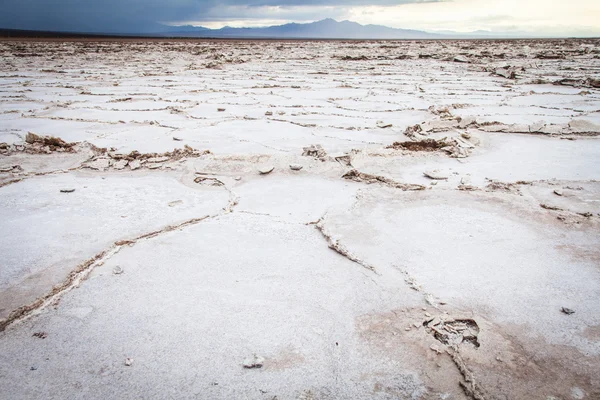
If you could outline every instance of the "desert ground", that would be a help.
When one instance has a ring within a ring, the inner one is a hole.
[[[600,40],[456,41],[160,41],[156,40],[0,40],[0,386],[2,399],[495,399],[600,400]]]

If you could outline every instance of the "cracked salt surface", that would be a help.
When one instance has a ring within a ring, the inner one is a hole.
[[[9,398],[70,398],[84,391],[86,398],[134,397],[165,398],[445,398],[496,399],[598,398],[600,354],[599,271],[600,181],[600,93],[597,86],[597,40],[524,41],[332,42],[181,42],[123,41],[22,42],[0,40],[0,222],[0,355],[0,380]],[[68,149],[25,141],[29,131],[54,143],[76,143]],[[473,321],[478,348],[458,323],[437,321]],[[392,145],[435,139],[436,147]],[[261,360],[262,368],[243,368],[248,358]],[[510,64],[515,79],[494,73]],[[435,182],[423,175],[430,170],[446,178]],[[443,328],[452,340],[440,340],[433,330]]]
[[[94,176],[87,174],[71,173],[47,177],[33,178],[3,188],[0,200],[0,217],[3,222],[4,239],[0,243],[0,248],[3,256],[0,286],[3,309],[1,315],[4,319],[10,311],[36,298],[26,294],[31,291],[39,294],[63,280],[73,267],[108,247],[112,243],[158,229],[168,224],[177,223],[216,212],[227,202],[228,192],[201,188],[191,191],[172,177],[158,174],[150,176]],[[59,192],[64,187],[77,188],[75,192],[67,196]],[[171,200],[182,200],[183,204],[174,208],[167,206]],[[21,229],[27,225],[32,229]]]

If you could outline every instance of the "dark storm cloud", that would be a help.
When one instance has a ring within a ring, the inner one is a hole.
[[[0,28],[51,30],[101,32],[140,32],[156,30],[160,22],[199,21],[211,21],[218,17],[224,20],[238,18],[269,18],[278,13],[268,7],[277,6],[286,10],[285,14],[288,19],[303,20],[306,15],[318,15],[317,9],[329,6],[341,7],[334,15],[322,15],[323,18],[342,14],[341,9],[345,6],[394,5],[435,1],[440,0],[256,0],[75,0],[0,0]],[[313,9],[308,14],[300,9]],[[299,18],[293,18],[295,9]]]

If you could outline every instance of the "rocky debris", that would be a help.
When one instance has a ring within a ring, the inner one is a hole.
[[[424,171],[424,176],[434,180],[447,180],[450,176],[446,173],[436,169],[437,170]]]
[[[124,159],[120,159],[122,160],[119,160],[112,165],[115,170],[123,170],[129,163],[129,161]]]
[[[421,126],[422,130],[426,133],[430,133],[445,132],[452,130],[458,127],[459,125],[458,117],[454,117],[442,116],[441,119],[436,119],[425,122]]]
[[[76,145],[76,143],[67,143],[62,139],[57,137],[49,136],[40,136],[32,132],[28,132],[26,136],[25,143],[32,145],[48,146],[51,151],[66,151],[71,152],[73,151],[72,147]]]
[[[486,187],[486,191],[491,192],[500,192],[514,194],[518,194],[520,195],[521,193],[518,187],[514,184],[510,183],[506,183],[498,181],[494,181],[492,180]]]
[[[209,150],[201,151],[185,145],[183,149],[175,149],[171,152],[161,153],[141,153],[137,151],[130,152],[129,154],[122,154],[97,148],[93,149],[94,156],[90,160],[83,164],[83,167],[102,171],[106,171],[110,168],[117,170],[123,170],[128,166],[130,170],[136,170],[142,168],[155,169],[159,169],[163,167],[165,163],[176,161],[186,158],[197,158],[206,155],[212,154]]]
[[[249,357],[245,359],[243,363],[243,367],[247,369],[258,369],[263,367],[264,362],[264,358],[256,355],[255,353],[252,357]]]
[[[327,160],[327,153],[323,148],[321,145],[317,144],[318,145],[311,145],[308,147],[304,147],[303,150],[302,156],[305,156],[314,157],[323,161]]]
[[[546,52],[540,52],[535,55],[534,58],[539,59],[554,60],[561,59],[565,59],[565,55],[561,53],[557,53],[550,51]]]
[[[162,163],[166,162],[170,160],[170,157],[168,156],[160,156],[156,157],[152,157],[147,159],[146,161],[149,163]]]
[[[471,152],[475,147],[472,143],[461,137],[455,137],[450,139],[444,138],[439,140],[431,139],[427,139],[419,141],[414,141],[396,142],[385,148],[392,149],[402,149],[412,151],[423,151],[427,152],[440,151],[444,151],[454,158],[464,158],[469,156]]]
[[[435,115],[441,116],[440,117],[440,118],[445,119],[453,119],[454,117],[451,112],[449,108],[446,106],[429,106],[428,111]]]
[[[48,154],[56,152],[69,153],[74,153],[79,143],[69,143],[60,138],[51,136],[41,136],[31,132],[26,135],[25,144],[14,144],[10,145],[7,143],[0,143],[0,154],[8,155],[12,152],[24,152],[30,154]]]
[[[563,212],[559,212],[559,213],[556,218],[560,221],[567,225],[578,225],[582,223],[583,222],[583,218],[579,215],[574,213]]]
[[[391,123],[386,123],[382,121],[377,121],[376,126],[381,129],[385,129],[390,128],[393,126]]]
[[[545,79],[537,78],[529,80],[522,82],[525,84],[538,85],[542,85],[551,83],[551,82]]]
[[[427,188],[425,186],[416,184],[406,184],[397,182],[385,177],[363,173],[355,169],[353,169],[343,175],[341,178],[350,180],[369,184],[378,183],[405,191],[411,191],[424,190]]]
[[[538,122],[531,124],[506,124],[498,122],[486,122],[478,125],[477,128],[483,131],[488,132],[515,133],[519,133],[554,134],[558,134],[569,133],[569,126],[566,124],[542,124]]]
[[[220,112],[224,112],[227,110],[224,108],[218,108],[217,111]]]
[[[131,366],[133,365],[133,361],[135,361],[131,358],[126,358],[124,363],[126,367],[127,366]]]
[[[422,291],[422,287],[418,283],[414,277],[409,275],[406,271],[403,271],[403,272],[405,276],[405,281],[408,286],[413,290],[417,291],[418,292]]]
[[[416,134],[420,134],[422,132],[422,128],[420,124],[415,124],[417,125],[407,127],[404,132],[404,135],[411,138],[414,138]]]
[[[184,140],[178,137],[173,136],[173,140],[176,141],[182,141]]]
[[[346,153],[342,154],[332,155],[333,160],[347,167],[352,167],[352,156]]]
[[[208,186],[215,186],[217,187],[226,185],[223,182],[218,179],[213,177],[209,177],[199,176],[194,179],[194,182],[200,184]]]
[[[476,186],[460,184],[461,185],[458,185],[457,189],[461,191],[475,191],[479,190]]]
[[[483,131],[488,132],[506,132],[521,133],[519,132],[514,132],[510,130],[509,126],[516,125],[514,124],[505,124],[500,122],[494,121],[492,122],[484,122],[477,125],[477,128]],[[522,133],[528,133],[529,131],[528,125],[526,131],[522,131]]]
[[[339,60],[348,61],[366,61],[370,59],[368,57],[364,55],[356,56],[345,55],[337,58],[341,59]]]
[[[446,314],[436,317],[428,317],[424,320],[422,325],[425,327],[427,332],[434,336],[436,340],[446,345],[452,346],[456,348],[463,343],[468,343],[477,347],[481,346],[478,339],[480,329],[475,320],[469,318],[455,319],[450,317]]]
[[[460,55],[455,55],[453,59],[454,62],[465,63],[470,63],[470,59],[464,56]]]
[[[516,79],[517,75],[515,69],[511,67],[506,67],[502,68],[497,68],[492,71],[492,74],[498,76],[508,79]]]
[[[299,164],[290,164],[289,166],[291,170],[295,171],[299,171],[303,169],[303,166]]]
[[[177,200],[175,201],[169,202],[168,205],[169,207],[173,207],[177,206],[184,203],[183,202],[182,200]]]
[[[473,191],[478,190],[478,188],[472,185],[470,177],[462,177],[458,189],[464,191]]]
[[[412,151],[423,151],[428,152],[437,151],[447,146],[447,144],[444,140],[426,139],[425,140],[415,141],[394,142],[392,145],[385,147],[388,149],[402,149]]]
[[[564,135],[568,134],[591,135],[600,135],[600,125],[590,120],[582,118],[576,118],[565,124],[546,123],[545,121],[539,121],[529,124],[507,124],[497,121],[477,122],[476,118],[468,116],[464,117],[455,117],[450,114],[444,116],[443,109],[435,109],[439,114],[441,119],[434,120],[408,127],[403,134],[409,137],[414,138],[416,134],[425,135],[438,132],[446,132],[457,128],[464,129],[468,127],[472,127],[487,132],[517,133],[534,134]],[[467,139],[462,133],[461,137]]]
[[[128,102],[133,100],[133,98],[132,97],[129,97],[125,98],[121,98],[108,101],[108,103]]]
[[[575,311],[569,308],[563,307],[561,308],[561,312],[567,315],[570,315],[575,313]]]
[[[85,164],[84,163],[84,167],[96,170],[102,171],[106,171],[110,166],[110,159],[106,157],[99,157],[90,161]]]
[[[549,205],[544,203],[541,203],[540,206],[542,208],[553,211],[564,211],[561,208],[554,206]]]
[[[164,165],[164,163],[148,163],[147,162],[146,167],[151,170],[158,169],[162,168]]]
[[[458,128],[464,129],[471,125],[473,125],[477,124],[476,118],[474,117],[470,117],[466,116],[468,117],[457,117],[458,124]],[[470,135],[466,133],[462,133],[461,136],[467,135],[469,137],[465,137],[466,139],[470,139]]]
[[[469,156],[471,152],[475,147],[472,143],[461,137],[455,137],[450,139],[446,139],[446,145],[440,149],[446,152],[452,157],[455,158],[465,158]]]
[[[139,160],[135,160],[128,162],[128,164],[131,170],[135,170],[141,168],[141,161]]]
[[[74,189],[62,189],[61,188],[60,193],[72,193],[76,190]]]
[[[35,332],[32,336],[40,339],[44,339],[47,338],[48,334],[45,332]]]
[[[273,116],[273,112],[271,111],[267,111],[266,113],[265,111],[265,116]]]
[[[584,87],[589,88],[600,88],[600,79],[596,79],[588,77],[589,78],[581,79],[565,78],[560,80],[554,81],[553,84],[556,85],[570,86],[578,88]]]
[[[23,168],[19,165],[11,165],[13,166],[4,167],[0,167],[0,173],[18,173],[23,171]]]
[[[274,166],[270,165],[266,165],[259,168],[258,171],[261,175],[266,175],[271,173],[275,168]]]
[[[124,271],[122,267],[117,265],[117,266],[114,267],[112,271],[114,273],[112,274],[118,275],[122,274]]]

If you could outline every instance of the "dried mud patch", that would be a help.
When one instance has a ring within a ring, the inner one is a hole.
[[[475,147],[476,146],[464,137],[457,137],[445,137],[441,139],[429,139],[395,142],[391,145],[387,146],[386,149],[399,150],[403,150],[417,153],[420,152],[434,152],[443,151],[453,158],[467,158]],[[470,138],[469,134],[465,136]]]
[[[355,321],[358,336],[378,355],[416,368],[425,381],[429,398],[442,394],[452,394],[460,398],[464,395],[471,399],[501,400],[518,399],[546,400],[551,397],[569,399],[574,388],[581,390],[585,393],[584,399],[597,399],[600,394],[600,380],[595,373],[600,357],[585,355],[573,347],[549,344],[543,339],[531,337],[528,327],[505,327],[492,322],[482,316],[466,314],[459,311],[442,311],[431,308],[426,309],[415,308],[393,310],[388,312],[360,315]],[[436,339],[436,332],[427,328],[432,320],[447,318],[448,324],[478,332],[479,347],[467,340],[457,345]],[[586,328],[584,335],[595,337],[600,336],[598,327]]]
[[[459,383],[463,380],[461,373],[457,370],[451,357],[444,353],[440,344],[433,336],[426,332],[423,326],[426,311],[419,309],[398,309],[387,312],[360,315],[354,320],[358,336],[367,346],[370,353],[374,353],[374,357],[383,358],[416,371],[426,388],[426,392],[414,398],[463,398],[463,391]],[[384,392],[391,394],[400,395],[380,376],[381,382],[375,385],[374,392]]]
[[[461,352],[464,359],[480,383],[488,392],[491,399],[522,399],[545,400],[549,398],[570,399],[574,390],[581,390],[584,394],[584,399],[600,399],[600,380],[595,373],[600,357],[582,353],[574,347],[552,344],[539,337],[532,337],[529,326],[509,326],[489,325],[489,329],[484,329],[483,339],[491,343],[488,353],[466,348]]]
[[[600,271],[600,248],[591,248],[588,246],[583,246],[572,244],[560,244],[555,246],[555,248],[569,255],[573,261],[578,262],[584,261],[585,262],[589,262],[595,264]]]
[[[400,149],[412,151],[416,152],[419,151],[430,152],[437,151],[447,146],[446,142],[442,140],[428,139],[418,141],[414,141],[394,142],[393,144],[386,147],[388,149]]]

